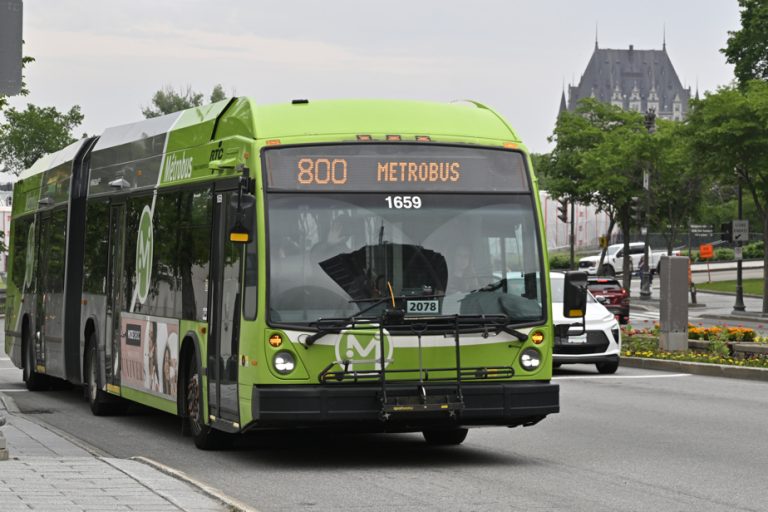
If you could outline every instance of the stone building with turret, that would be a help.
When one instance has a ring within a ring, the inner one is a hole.
[[[563,91],[560,104],[560,111],[567,110],[574,111],[580,99],[591,97],[626,110],[645,112],[653,107],[658,117],[671,120],[683,120],[688,112],[691,89],[683,87],[667,52],[665,42],[661,50],[636,50],[632,44],[626,49],[604,49],[599,47],[596,40],[594,51],[578,85],[569,85],[567,89],[568,97],[566,102],[566,91]]]

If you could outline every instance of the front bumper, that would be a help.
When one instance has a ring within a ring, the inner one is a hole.
[[[535,424],[549,414],[559,412],[559,386],[550,382],[462,383],[463,407],[455,412],[406,410],[390,414],[382,414],[382,389],[380,385],[367,384],[363,385],[347,384],[317,385],[254,386],[252,393],[252,412],[255,428],[318,427],[335,426],[368,431],[404,432],[439,427],[498,425],[510,427]],[[417,394],[417,383],[397,383],[387,382],[386,391],[388,399],[395,397],[411,398]],[[452,402],[457,401],[456,385],[446,384],[425,385],[426,394],[431,398],[443,397]]]

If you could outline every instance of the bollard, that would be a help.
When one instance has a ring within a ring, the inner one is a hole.
[[[9,453],[8,451],[5,437],[3,435],[2,430],[0,430],[0,461],[9,460]],[[0,412],[0,427],[2,427],[6,422],[4,415]]]
[[[688,304],[687,295],[688,291],[686,269],[688,258],[676,256],[661,256],[660,330],[659,347],[663,351],[684,352],[688,349]]]

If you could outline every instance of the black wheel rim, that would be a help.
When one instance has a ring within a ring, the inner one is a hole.
[[[187,381],[186,394],[186,407],[190,425],[194,435],[198,435],[201,431],[201,428],[199,420],[200,408],[200,393],[199,382],[197,373],[191,371]]]

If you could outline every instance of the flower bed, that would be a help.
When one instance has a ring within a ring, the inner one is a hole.
[[[726,365],[745,367],[768,368],[768,351],[766,350],[768,338],[757,336],[754,330],[742,327],[730,328],[726,326],[711,328],[697,328],[690,325],[689,333],[695,329],[697,337],[689,340],[689,349],[685,352],[668,352],[659,350],[658,332],[659,328],[657,323],[652,329],[634,329],[629,325],[623,330],[622,349],[622,356]]]
[[[688,332],[688,338],[694,340],[712,340],[719,339],[723,341],[735,341],[739,342],[743,341],[748,342],[755,341],[758,337],[753,329],[747,328],[740,326],[734,327],[730,327],[726,325],[722,326],[706,327],[696,327],[689,323]]]

